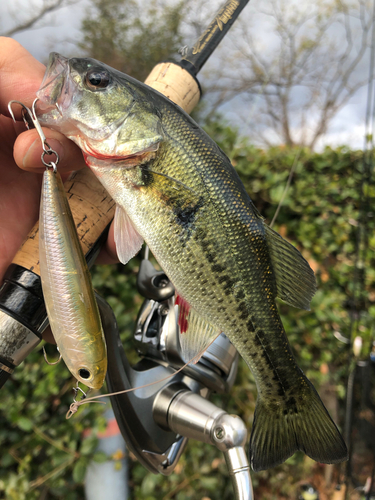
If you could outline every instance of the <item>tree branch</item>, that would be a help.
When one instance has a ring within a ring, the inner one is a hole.
[[[72,2],[65,3],[65,0],[55,0],[51,3],[44,2],[42,7],[37,12],[24,22],[17,25],[9,30],[2,33],[2,36],[11,37],[17,33],[33,28],[35,24],[43,18],[47,14],[60,8],[65,5],[67,5]]]

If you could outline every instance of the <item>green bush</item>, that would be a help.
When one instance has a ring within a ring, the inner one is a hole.
[[[279,309],[291,344],[299,364],[318,388],[332,387],[338,406],[338,424],[343,424],[342,403],[346,381],[348,353],[346,347],[335,339],[333,334],[336,330],[349,337],[350,332],[350,299],[353,295],[354,268],[363,155],[345,148],[327,149],[320,153],[281,147],[264,150],[253,147],[234,130],[218,121],[207,124],[207,129],[229,156],[259,211],[269,223],[283,194],[293,163],[296,169],[274,228],[300,249],[316,273],[319,289],[312,302],[311,311],[300,311],[279,302]],[[104,425],[101,405],[83,406],[73,418],[66,420],[65,415],[72,400],[72,379],[64,364],[49,366],[42,361],[42,354],[39,350],[32,353],[1,390],[0,413],[0,498],[15,500],[44,498],[74,500],[83,499],[82,482],[88,461],[106,459],[95,454],[96,438],[83,439],[83,430],[91,428],[94,436]],[[173,474],[167,478],[149,473],[130,457],[130,487],[133,499],[152,500],[171,499],[182,500],[195,499],[228,500],[233,498],[232,488],[221,453],[212,447],[190,441]],[[135,292],[135,280],[140,258],[136,257],[126,266],[97,266],[93,272],[94,285],[110,304],[116,315],[125,347],[132,363],[137,359],[131,340],[134,322],[142,299]],[[284,464],[274,469],[253,475],[256,499],[292,498],[300,481],[311,479],[312,475],[321,472],[322,467],[301,454],[297,454]],[[374,218],[370,222],[368,247],[363,258],[364,279],[359,302],[360,332],[368,346],[375,313]],[[228,411],[240,415],[250,429],[256,400],[255,382],[247,367],[241,361],[236,382],[231,394],[213,397],[214,402]],[[54,357],[54,346],[47,346],[49,356]]]

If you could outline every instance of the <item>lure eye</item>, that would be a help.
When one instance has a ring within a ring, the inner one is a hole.
[[[91,376],[91,375],[90,371],[84,368],[82,368],[78,370],[78,373],[81,378],[85,380],[88,380]]]
[[[87,72],[85,80],[88,87],[93,90],[106,88],[109,85],[110,81],[110,76],[108,72],[104,70],[96,70],[94,69]]]

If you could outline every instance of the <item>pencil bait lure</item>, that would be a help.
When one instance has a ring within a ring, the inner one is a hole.
[[[107,369],[107,358],[105,341],[98,308],[95,298],[90,273],[80,243],[61,177],[57,170],[58,156],[49,146],[35,112],[36,98],[31,110],[19,101],[11,101],[8,107],[13,118],[11,107],[14,102],[22,106],[24,122],[29,129],[30,120],[37,130],[43,145],[42,161],[46,168],[43,177],[39,224],[39,249],[40,271],[42,286],[48,318],[60,354],[69,370],[78,381],[91,388],[98,389],[103,385]],[[56,162],[46,162],[46,155],[56,155]]]
[[[89,271],[80,244],[73,219],[60,175],[55,168],[47,169],[43,176],[39,225],[39,245],[41,278],[44,297],[51,328],[59,350],[70,372],[81,382],[90,388],[99,389],[103,384],[107,367],[106,347],[98,309],[93,290]]]

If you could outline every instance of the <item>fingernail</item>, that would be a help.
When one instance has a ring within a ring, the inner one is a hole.
[[[35,151],[39,142],[39,148],[40,146],[40,140],[38,140],[36,139],[31,145],[24,156],[22,161],[23,165],[23,166],[27,168],[29,165],[34,163],[33,160],[34,157],[35,159]]]

